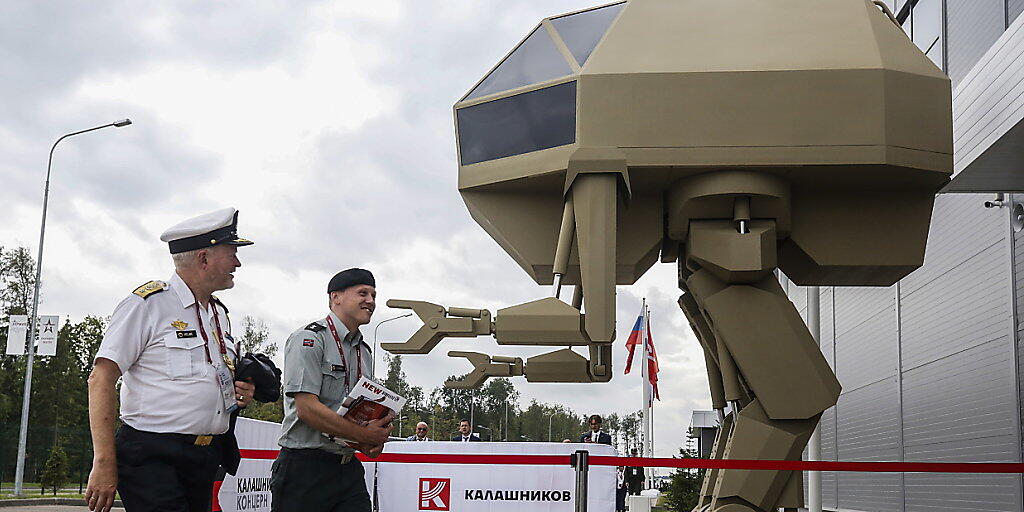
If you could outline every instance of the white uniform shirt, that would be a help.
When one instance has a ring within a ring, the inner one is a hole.
[[[120,394],[120,415],[123,422],[138,430],[153,432],[203,435],[225,433],[229,427],[229,415],[225,411],[222,395],[216,380],[216,367],[224,365],[217,339],[217,331],[211,308],[216,308],[229,357],[236,359],[236,347],[230,332],[230,325],[226,309],[212,301],[206,309],[198,307],[209,342],[208,346],[212,365],[208,361],[198,321],[194,295],[176,272],[167,283],[166,289],[144,298],[131,293],[114,311],[96,357],[108,359],[117,364],[123,376]]]

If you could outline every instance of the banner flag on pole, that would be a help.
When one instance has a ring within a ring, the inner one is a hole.
[[[22,355],[26,353],[26,342],[28,327],[28,315],[10,315],[9,319],[10,323],[8,329],[6,351],[6,355]]]
[[[37,323],[37,336],[36,355],[43,356],[52,356],[56,355],[57,338],[59,327],[59,315],[39,315]]]
[[[627,358],[624,374],[629,374],[634,355],[634,350],[641,342],[641,338],[643,327],[643,323],[645,315],[645,309],[642,309],[641,313],[638,317],[626,342],[626,346],[629,352]]]

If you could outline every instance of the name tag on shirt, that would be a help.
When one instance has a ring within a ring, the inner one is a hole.
[[[345,371],[345,369],[344,365],[336,364],[332,364],[332,371]]]
[[[178,339],[191,338],[197,338],[197,330],[186,330],[184,331],[180,330],[175,332]]]

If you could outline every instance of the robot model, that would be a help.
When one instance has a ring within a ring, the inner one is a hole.
[[[490,376],[525,376],[529,382],[605,382],[612,378],[611,344],[615,333],[615,286],[632,284],[658,260],[677,263],[681,306],[705,352],[712,403],[722,421],[713,456],[733,459],[798,460],[822,414],[837,401],[841,386],[774,274],[779,268],[797,285],[888,286],[922,265],[935,192],[948,181],[952,166],[951,81],[911,42],[881,1],[864,0],[631,0],[545,19],[454,106],[459,160],[459,190],[472,217],[539,284],[553,284],[553,296],[496,311],[440,306],[429,302],[392,300],[388,306],[413,310],[425,324],[406,342],[381,345],[395,354],[427,354],[445,337],[494,336],[498,344],[560,347],[528,359],[449,351],[449,356],[467,358],[475,368],[465,378],[445,384],[457,388],[478,387]],[[697,511],[758,512],[803,506],[800,472],[731,470],[708,471]],[[561,301],[562,286],[574,286],[571,300]],[[586,346],[589,358],[570,349]]]

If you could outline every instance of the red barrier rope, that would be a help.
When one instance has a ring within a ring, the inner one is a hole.
[[[680,458],[654,458],[599,456],[594,455],[589,458],[590,465],[598,466],[660,467],[664,468],[770,470],[860,472],[881,472],[1011,474],[1024,473],[1024,463],[935,463],[913,462],[849,462],[715,459]],[[514,455],[458,454],[384,453],[375,459],[357,453],[357,458],[364,462],[422,463],[435,464],[489,464],[512,465],[554,465],[569,466],[569,455]],[[243,459],[275,459],[278,450],[244,450],[240,453]]]

